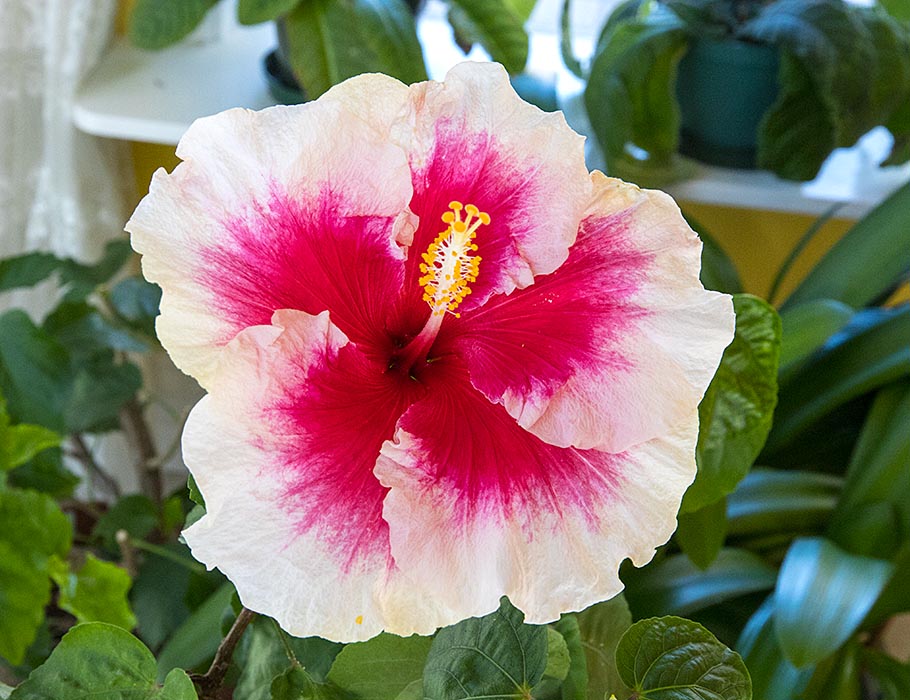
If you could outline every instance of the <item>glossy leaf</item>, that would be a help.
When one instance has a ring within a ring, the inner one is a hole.
[[[797,700],[808,683],[814,670],[812,666],[802,669],[796,668],[785,658],[779,644],[774,628],[774,603],[772,594],[757,610],[746,625],[736,645],[736,649],[741,655],[750,673],[753,686],[753,694],[756,700]]]
[[[682,550],[696,566],[702,569],[707,569],[715,559],[724,544],[727,532],[726,499],[722,498],[716,502],[689,513],[680,513],[678,517],[678,527],[674,537]]]
[[[16,256],[0,259],[0,292],[23,287],[31,287],[47,279],[62,266],[63,261],[52,254],[44,252],[32,252]]]
[[[67,554],[71,545],[72,531],[69,521],[51,498],[37,492],[8,489],[0,491],[0,612],[0,655],[15,665],[21,663],[44,618],[44,609],[50,598],[50,568],[54,558],[63,559]]]
[[[289,59],[295,74],[309,97],[316,98],[334,85],[350,77],[367,72],[383,72],[409,84],[426,79],[426,71],[412,13],[402,0],[311,0],[299,3],[285,18],[284,24],[289,44]]]
[[[424,696],[429,700],[464,700],[478,696],[527,697],[530,691],[542,678],[547,660],[547,627],[522,624],[524,615],[504,598],[499,610],[484,617],[469,619],[440,631],[433,641],[424,671]]]
[[[510,74],[517,74],[523,71],[527,61],[529,46],[529,39],[523,27],[523,19],[516,13],[508,0],[451,0],[464,14],[470,20],[473,32],[494,61],[502,63]]]
[[[239,0],[237,14],[238,21],[242,24],[250,25],[274,20],[288,13],[295,7],[299,0]]]
[[[655,3],[649,13],[616,22],[611,31],[603,36],[592,63],[583,99],[594,133],[604,153],[610,174],[624,176],[643,184],[651,184],[629,175],[642,174],[659,182],[679,176],[675,153],[678,146],[680,118],[674,90],[676,68],[688,44],[688,36],[682,24],[675,14]]]
[[[46,663],[36,669],[22,685],[15,689],[9,700],[117,700],[196,700],[197,696],[192,683],[184,671],[177,668],[168,675],[162,688],[155,683],[156,669],[154,656],[140,641],[119,627],[103,623],[86,623],[72,628],[63,638]]]
[[[577,614],[579,632],[585,655],[588,680],[586,695],[587,700],[603,700],[613,692],[622,698],[628,690],[621,678],[616,665],[615,652],[620,639],[632,623],[632,617],[624,597],[621,593],[612,599],[596,604]]]
[[[58,600],[59,607],[74,616],[78,622],[103,622],[115,625],[127,630],[132,630],[136,625],[136,618],[131,609],[127,598],[132,582],[126,571],[115,564],[97,559],[93,554],[89,553],[81,567],[75,572],[65,565],[52,568],[51,575],[59,589]]]
[[[910,246],[906,245],[906,213],[910,208],[910,182],[899,188],[882,203],[861,219],[837,242],[813,268],[787,300],[785,308],[810,300],[833,299],[855,308],[866,306],[894,287],[910,267]]]
[[[663,614],[686,615],[736,597],[773,588],[776,578],[776,570],[759,557],[745,550],[728,548],[721,550],[710,568],[704,571],[695,566],[685,555],[674,555],[641,569],[630,569],[623,577],[626,587],[626,598],[635,617],[644,617]]]
[[[130,40],[138,47],[149,49],[161,49],[182,39],[196,28],[210,8],[216,4],[218,0],[136,0],[130,16],[128,31]]]
[[[723,645],[707,630],[697,623],[677,617],[644,619],[634,624],[620,640],[616,655],[618,669],[625,683],[635,691],[641,700],[688,700],[701,697],[717,700],[752,700],[752,688],[749,674],[740,656]]]
[[[853,316],[853,309],[840,302],[827,299],[809,301],[787,308],[780,313],[782,331],[779,370],[779,376],[782,382],[805,360],[821,348],[830,337],[844,328]]]
[[[803,534],[820,533],[827,524],[840,496],[843,480],[839,477],[810,472],[755,469],[747,476],[727,499],[727,515],[728,533],[730,537],[761,537],[781,533]]]
[[[893,568],[888,562],[848,554],[829,541],[817,538],[795,540],[789,550],[780,571],[775,592],[775,629],[783,652],[792,663],[798,667],[816,663],[834,652],[855,632],[872,607],[888,580]]]
[[[720,365],[699,407],[699,436],[696,452],[698,474],[683,498],[681,512],[692,512],[711,504],[731,492],[748,471],[761,449],[770,430],[777,398],[777,374],[781,332],[780,321],[775,311],[765,302],[750,295],[735,295],[736,328],[733,340],[724,352]]]
[[[765,447],[766,455],[772,455],[785,450],[826,415],[855,398],[903,377],[910,376],[910,343],[906,342],[910,334],[910,303],[897,308],[857,314],[859,327],[849,326],[831,342],[826,350],[801,367],[781,389],[773,427]]]
[[[394,700],[401,691],[412,682],[422,678],[423,670],[433,639],[429,637],[413,636],[404,638],[389,634],[382,634],[366,642],[347,644],[336,657],[327,678],[330,683],[365,700]]]

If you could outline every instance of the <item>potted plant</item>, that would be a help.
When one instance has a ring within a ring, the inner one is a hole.
[[[338,82],[363,72],[383,72],[410,84],[428,77],[414,16],[423,5],[423,0],[238,0],[237,20],[246,26],[274,20],[278,29],[279,47],[264,58],[265,70],[274,97],[280,102],[296,102],[317,97]],[[463,48],[475,42],[479,43],[514,76],[522,72],[527,60],[529,40],[522,26],[534,5],[534,0],[449,0],[449,19]],[[129,19],[129,38],[137,47],[159,49],[179,41],[194,29],[219,0],[136,0]]]
[[[813,179],[827,156],[837,147],[851,146],[874,126],[885,125],[896,139],[886,164],[897,164],[910,160],[910,31],[879,7],[861,7],[834,0],[630,0],[617,7],[604,26],[591,61],[584,98],[592,125],[611,171],[640,181],[663,182],[678,178],[685,171],[679,153],[715,164],[737,167],[761,167],[789,180]]]

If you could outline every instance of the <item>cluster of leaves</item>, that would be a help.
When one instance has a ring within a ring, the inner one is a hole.
[[[910,667],[884,654],[877,645],[885,622],[910,608],[910,434],[910,303],[881,306],[906,281],[910,266],[906,235],[910,202],[910,185],[906,185],[850,230],[779,307],[782,332],[779,354],[773,349],[774,325],[757,301],[737,296],[737,331],[702,405],[698,477],[684,498],[678,529],[671,544],[647,568],[624,571],[628,602],[635,617],[678,613],[700,621],[743,655],[752,677],[755,696],[767,700],[910,698]],[[704,257],[704,279],[711,286],[735,293],[738,284],[730,263],[710,244]],[[767,371],[776,365],[778,389]]]
[[[286,58],[299,84],[310,98],[316,98],[334,85],[350,77],[367,72],[383,72],[409,84],[428,79],[415,23],[415,13],[422,3],[418,0],[239,0],[237,14],[240,23],[249,25],[275,20],[280,23],[280,34],[286,41]],[[449,0],[449,19],[458,42],[466,51],[475,43],[481,44],[496,61],[501,63],[513,74],[521,73],[527,61],[529,40],[523,27],[536,0]],[[173,44],[191,32],[219,0],[137,0],[130,19],[129,35],[133,43],[144,48],[157,49]]]
[[[758,134],[758,165],[788,179],[811,180],[834,148],[854,145],[858,138],[875,126],[885,125],[896,138],[885,164],[894,166],[910,159],[910,4],[897,0],[866,8],[835,0],[628,0],[615,9],[601,32],[587,76],[585,103],[596,136],[603,150],[610,172],[639,182],[664,183],[685,173],[685,165],[678,155],[680,118],[675,81],[677,66],[695,41],[726,39],[774,47],[780,58],[778,97],[762,118]],[[568,65],[582,73],[570,50],[567,35],[562,42]]]

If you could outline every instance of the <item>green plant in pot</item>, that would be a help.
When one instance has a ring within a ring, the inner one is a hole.
[[[265,58],[265,67],[273,95],[280,101],[290,103],[318,97],[332,86],[352,76],[367,72],[382,72],[409,83],[427,79],[426,65],[416,29],[415,17],[425,0],[238,0],[237,20],[246,26],[275,20],[280,47]],[[513,75],[524,70],[528,54],[528,37],[523,26],[536,0],[449,0],[449,19],[462,45],[479,43]],[[179,41],[195,29],[218,0],[136,0],[129,22],[129,38],[141,48],[160,49]]]
[[[594,131],[612,173],[649,184],[665,183],[687,174],[683,155],[722,166],[765,168],[788,180],[814,179],[827,156],[837,147],[851,146],[871,128],[884,124],[896,138],[886,165],[910,161],[910,30],[880,7],[860,7],[835,0],[630,0],[616,8],[602,29],[590,66],[584,98]],[[568,66],[577,68],[566,36],[563,43]]]

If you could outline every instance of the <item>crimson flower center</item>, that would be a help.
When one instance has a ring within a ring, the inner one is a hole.
[[[441,327],[444,317],[448,314],[461,317],[456,310],[471,290],[470,284],[477,280],[481,257],[475,254],[478,249],[475,239],[480,226],[489,224],[491,219],[488,213],[482,212],[473,204],[464,205],[458,201],[451,201],[447,212],[441,217],[447,228],[440,232],[424,253],[419,268],[422,275],[418,281],[424,291],[423,299],[430,306],[431,312],[422,330],[402,351],[398,358],[402,366],[410,368],[421,359],[425,359]]]

